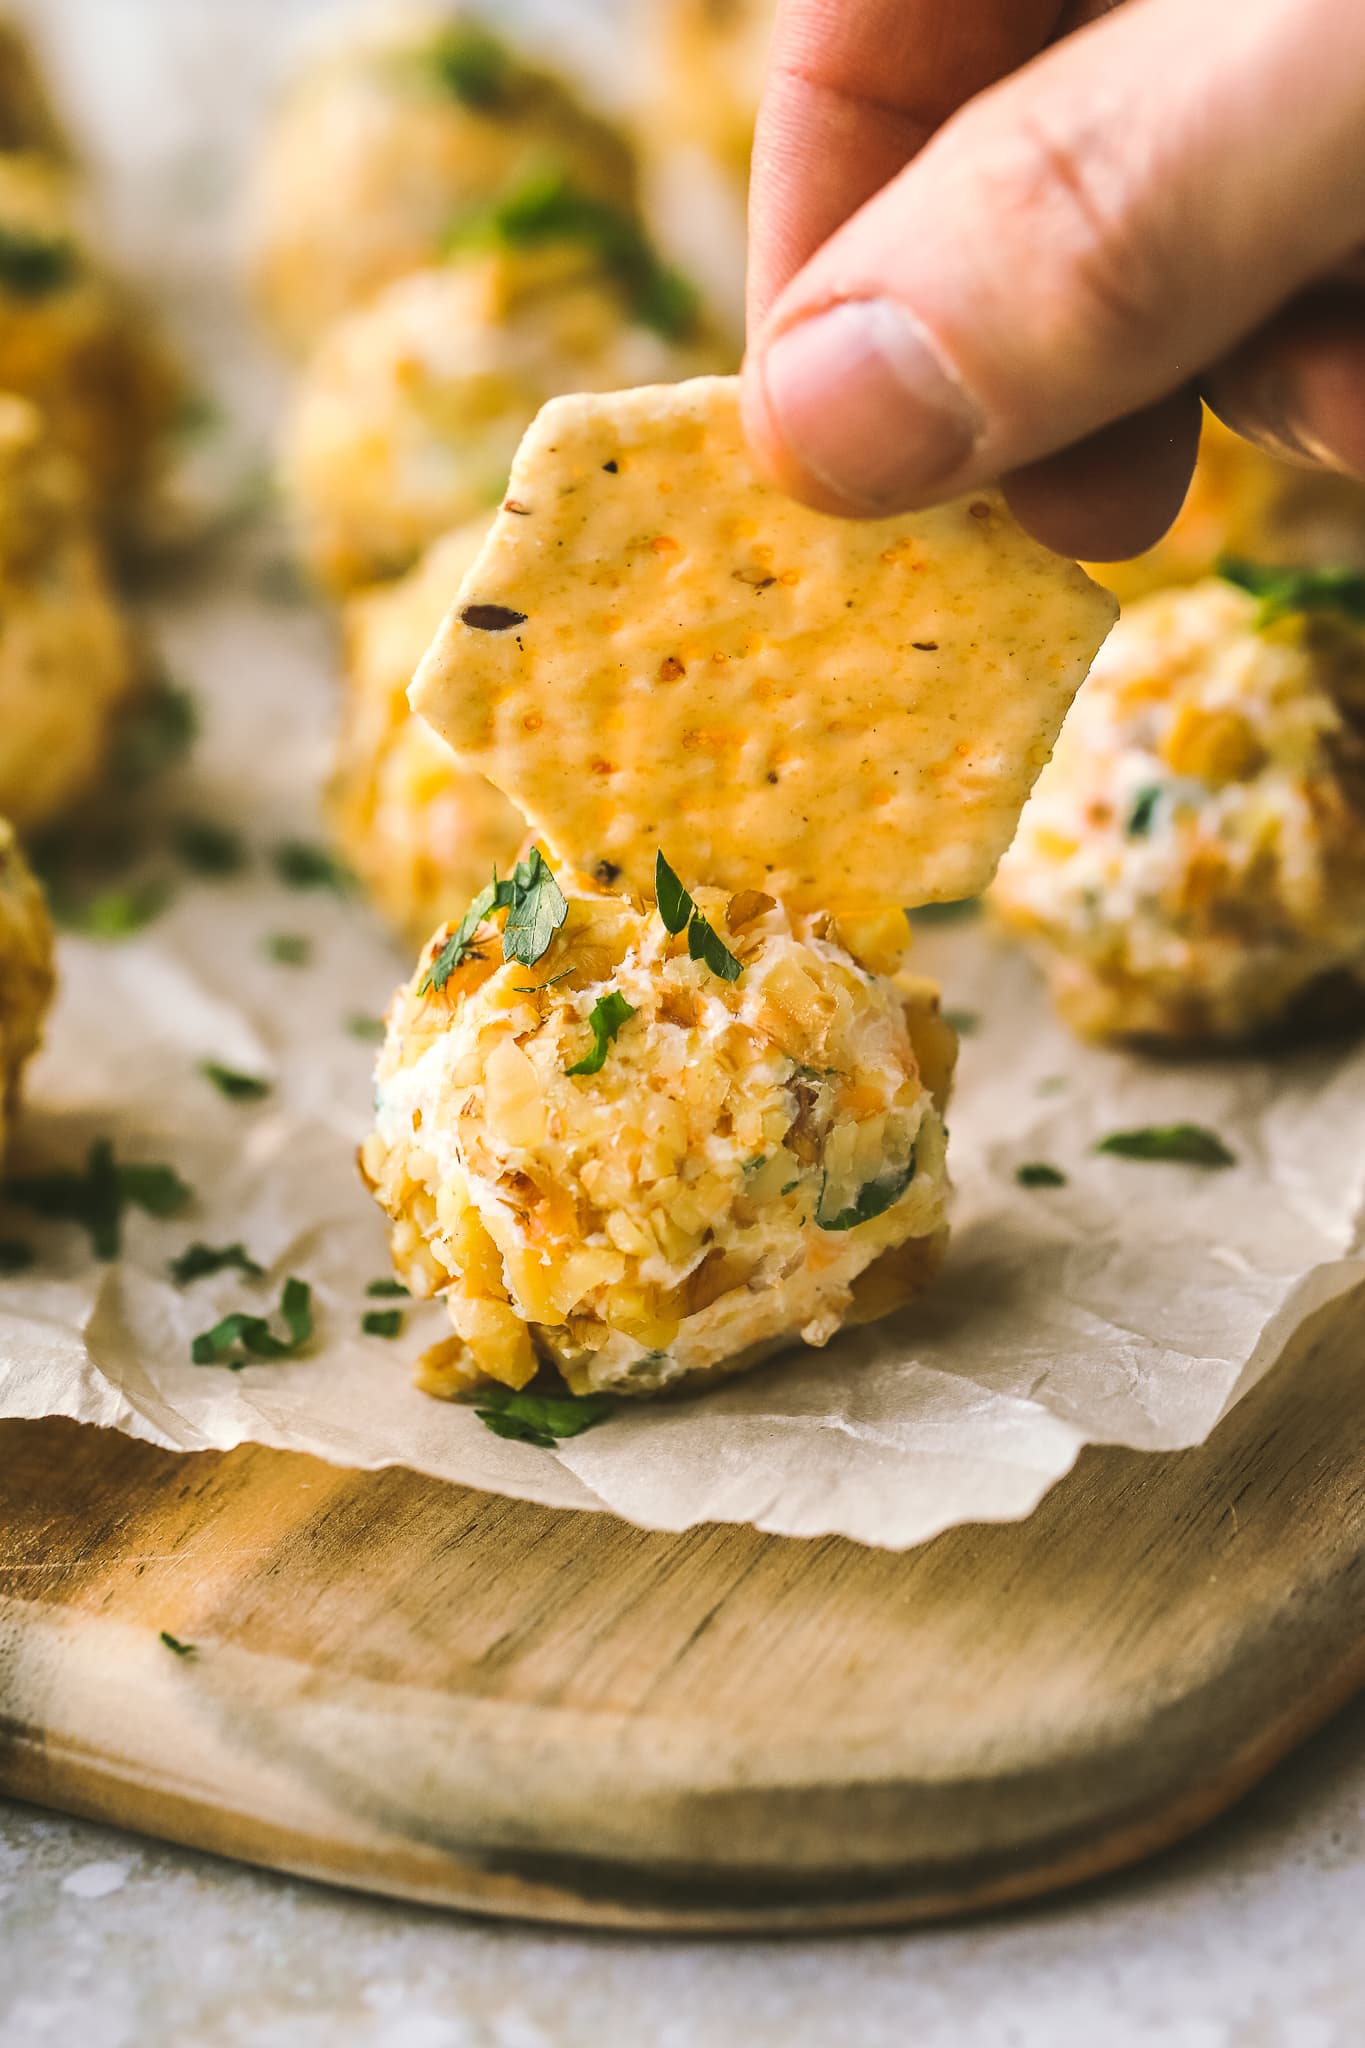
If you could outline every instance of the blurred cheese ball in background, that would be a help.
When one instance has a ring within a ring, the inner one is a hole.
[[[1155,547],[1128,561],[1088,565],[1090,572],[1126,604],[1157,589],[1194,582],[1211,572],[1224,554],[1300,565],[1365,565],[1365,486],[1353,480],[1278,460],[1231,432],[1206,408],[1195,475],[1183,506],[1173,526]]]
[[[0,817],[0,1167],[4,1163],[23,1067],[40,1042],[42,1025],[54,988],[53,933],[40,889],[25,864],[12,827]]]
[[[62,161],[68,157],[68,144],[25,36],[8,15],[0,15],[0,153],[34,152]]]
[[[129,628],[109,585],[74,463],[54,447],[37,409],[17,397],[0,395],[0,810],[25,833],[49,822],[86,794],[100,777],[118,718],[134,687],[136,671]]]
[[[912,988],[855,960],[828,917],[790,917],[766,895],[697,891],[696,903],[743,971],[726,981],[646,908],[561,876],[568,898],[566,918],[534,968],[506,962],[492,925],[439,991],[420,972],[395,1000],[377,1075],[377,1128],[361,1153],[364,1171],[391,1220],[394,1265],[416,1295],[443,1291],[456,1335],[425,1359],[421,1385],[445,1396],[487,1379],[521,1387],[543,1362],[557,1366],[574,1392],[650,1393],[694,1376],[737,1371],[787,1342],[825,1343],[844,1322],[883,1313],[915,1296],[939,1266],[946,1240],[943,1112],[956,1046],[927,984]],[[423,957],[427,969],[449,935],[441,930]]]
[[[414,9],[370,27],[319,58],[286,93],[264,146],[252,204],[257,290],[263,309],[280,338],[296,351],[312,345],[335,319],[396,279],[433,261],[464,216],[552,165],[586,192],[626,208],[635,204],[636,173],[632,148],[613,127],[587,110],[561,81],[524,63],[476,21],[452,18],[448,12]]]
[[[303,557],[318,582],[338,592],[406,571],[435,539],[499,502],[524,428],[547,399],[565,392],[606,390],[678,380],[718,367],[729,355],[709,335],[682,280],[660,267],[632,221],[553,179],[521,188],[457,258],[402,279],[332,330],[301,382],[286,430],[282,477]]]
[[[754,130],[777,0],[657,0],[656,6],[641,10],[642,67],[646,83],[637,124],[648,213],[662,244],[699,282],[737,334],[743,330],[747,197]]]
[[[493,867],[508,869],[527,830],[514,805],[482,777],[462,767],[448,746],[407,706],[407,687],[485,538],[489,520],[482,516],[436,543],[406,578],[350,599],[342,617],[346,651],[343,711],[329,810],[341,853],[383,915],[415,949],[450,912],[460,910],[485,883]]]
[[[95,509],[110,522],[131,507],[155,477],[167,434],[184,399],[179,377],[140,310],[94,260],[79,221],[75,187],[61,167],[38,155],[0,155],[0,388],[30,398],[46,416],[55,439],[78,462]]]
[[[1063,1017],[1086,1036],[1228,1041],[1252,1037],[1288,1020],[1299,1005],[1326,1021],[1365,975],[1365,630],[1338,608],[1302,609],[1211,579],[1144,598],[1122,612],[1067,720],[1051,764],[1042,772],[990,895],[1004,924],[1035,947]],[[1356,579],[1356,599],[1365,617],[1365,582]]]

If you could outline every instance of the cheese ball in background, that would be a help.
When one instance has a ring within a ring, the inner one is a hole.
[[[1158,589],[1191,583],[1209,574],[1224,555],[1303,565],[1365,567],[1365,485],[1351,479],[1281,461],[1233,433],[1206,409],[1194,477],[1177,520],[1157,546],[1127,561],[1087,565],[1093,575],[1127,604]]]
[[[11,824],[0,818],[0,1167],[3,1167],[24,1065],[40,1043],[43,1022],[54,989],[53,934],[41,891],[25,863]]]
[[[718,349],[684,304],[651,326],[631,282],[623,278],[598,241],[572,236],[521,247],[478,250],[404,278],[333,330],[302,379],[286,430],[282,476],[304,561],[321,585],[337,592],[405,572],[439,536],[498,504],[525,427],[546,400],[565,391],[598,391],[679,379],[715,365]]]
[[[1000,920],[1035,948],[1063,1017],[1084,1036],[1196,1042],[1253,1039],[1299,1012],[1327,1020],[1365,977],[1365,630],[1339,610],[1277,610],[1224,580],[1210,580],[1146,597],[1125,609],[1074,705],[990,893]]]
[[[28,42],[16,24],[6,15],[0,15],[0,153],[35,152],[60,161],[68,158],[68,144]]]
[[[0,390],[19,393],[41,409],[58,444],[77,461],[94,508],[108,526],[115,526],[153,481],[183,394],[179,377],[138,307],[93,259],[80,222],[75,187],[59,165],[31,154],[0,156]]]
[[[120,715],[135,689],[137,671],[130,629],[109,584],[102,553],[92,531],[80,477],[69,457],[56,449],[37,409],[20,398],[0,394],[0,810],[25,833],[50,822],[88,793],[98,780]]]
[[[858,936],[867,960],[855,959],[829,917],[790,916],[766,895],[697,890],[696,905],[743,970],[728,981],[666,930],[658,911],[562,875],[568,914],[534,968],[503,960],[499,930],[488,923],[440,990],[426,979],[451,930],[437,931],[417,974],[395,999],[377,1075],[377,1127],[362,1151],[363,1172],[390,1218],[394,1266],[416,1295],[443,1293],[456,1334],[425,1359],[420,1384],[448,1397],[487,1379],[522,1387],[544,1362],[558,1368],[574,1392],[651,1393],[695,1377],[737,1371],[787,1343],[824,1344],[841,1325],[910,1301],[936,1272],[947,1240],[943,1110],[956,1049],[931,988],[893,979],[904,923]]]
[[[319,58],[286,93],[265,143],[252,202],[257,291],[262,308],[282,342],[297,352],[311,347],[335,320],[393,281],[434,261],[460,219],[551,163],[596,197],[629,208],[635,201],[636,171],[631,147],[612,126],[585,109],[567,86],[512,53],[479,24],[442,11],[412,10],[360,34]]]
[[[482,777],[462,767],[448,746],[407,705],[407,687],[487,533],[487,518],[479,518],[436,543],[405,579],[352,597],[343,614],[345,673],[342,718],[330,795],[330,814],[340,850],[380,912],[415,949],[444,916],[463,907],[483,885],[494,865],[504,872],[514,859],[527,828],[514,806]]]

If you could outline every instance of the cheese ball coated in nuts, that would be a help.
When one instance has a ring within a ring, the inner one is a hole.
[[[41,892],[23,859],[11,824],[0,818],[0,1168],[3,1164],[23,1069],[40,1042],[43,1021],[52,997],[54,982],[52,929]]]
[[[129,629],[108,582],[101,552],[92,534],[80,481],[69,458],[55,450],[38,411],[21,399],[0,394],[0,809],[26,834],[60,815],[87,793],[100,777],[118,718],[135,687],[136,671]]]
[[[476,254],[408,276],[332,331],[301,383],[285,437],[284,482],[305,561],[322,585],[340,591],[405,572],[435,539],[499,503],[524,428],[546,400],[565,391],[607,390],[687,376],[713,362],[706,348],[673,343],[635,319],[627,297],[589,247],[569,241],[532,251]]]
[[[860,965],[826,917],[793,917],[758,892],[695,891],[697,905],[743,965],[738,980],[725,981],[667,932],[657,912],[563,876],[567,917],[535,968],[505,962],[494,925],[441,991],[421,985],[450,928],[432,939],[419,972],[395,999],[377,1075],[377,1127],[361,1153],[364,1174],[390,1217],[394,1266],[416,1295],[444,1294],[455,1335],[425,1359],[420,1384],[444,1396],[486,1380],[522,1387],[543,1363],[556,1365],[574,1392],[650,1393],[692,1377],[737,1371],[787,1343],[824,1344],[843,1323],[885,1312],[917,1295],[939,1266],[947,1237],[943,1110],[956,1047],[933,990]],[[593,1007],[610,997],[617,1025],[597,1072],[568,1072],[594,1050]]]
[[[991,894],[1004,925],[1034,945],[1063,1017],[1086,1036],[1222,1042],[1254,1037],[1311,1008],[1322,1017],[1365,978],[1365,633],[1340,613],[1289,613],[1267,621],[1255,599],[1225,581],[1215,579],[1142,599],[1122,614],[1069,715],[1052,761],[1039,778]]]
[[[346,659],[342,721],[330,794],[330,813],[341,852],[384,917],[416,949],[444,914],[472,899],[495,866],[507,870],[527,829],[514,805],[481,776],[463,767],[446,743],[407,704],[407,687],[488,531],[484,516],[436,543],[407,577],[350,599],[343,617]]]
[[[282,102],[257,173],[253,205],[257,290],[263,309],[281,340],[294,351],[311,347],[339,317],[368,300],[387,284],[438,259],[452,228],[467,214],[550,164],[602,199],[627,207],[635,202],[635,165],[629,145],[613,127],[584,108],[565,84],[516,57],[477,25],[422,8],[375,26],[325,54],[299,78]]]

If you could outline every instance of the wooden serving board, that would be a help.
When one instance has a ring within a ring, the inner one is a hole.
[[[602,1515],[553,1512],[391,1472],[367,1476],[260,1450],[182,1457],[63,1422],[0,1424],[0,1788],[23,1798],[331,1882],[490,1913],[660,1930],[811,1929],[893,1923],[1022,1898],[1113,1868],[1168,1843],[1223,1809],[1365,1681],[1365,1382],[1360,1308],[1328,1314],[1201,1450],[1165,1457],[1092,1451],[1026,1524],[959,1529],[906,1556],[712,1526],[678,1537],[647,1534]],[[180,1658],[159,1641],[162,1628],[198,1648]]]

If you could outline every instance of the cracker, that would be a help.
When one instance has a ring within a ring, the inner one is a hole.
[[[793,503],[755,475],[740,428],[737,381],[711,377],[676,386],[553,400],[521,442],[504,507],[413,684],[412,702],[460,755],[512,797],[557,858],[649,895],[660,846],[686,880],[736,889],[758,883],[794,907],[840,910],[970,897],[989,882],[1074,694],[1117,613],[1113,597],[1021,530],[997,493],[984,490],[932,511],[867,524],[837,520]]]

